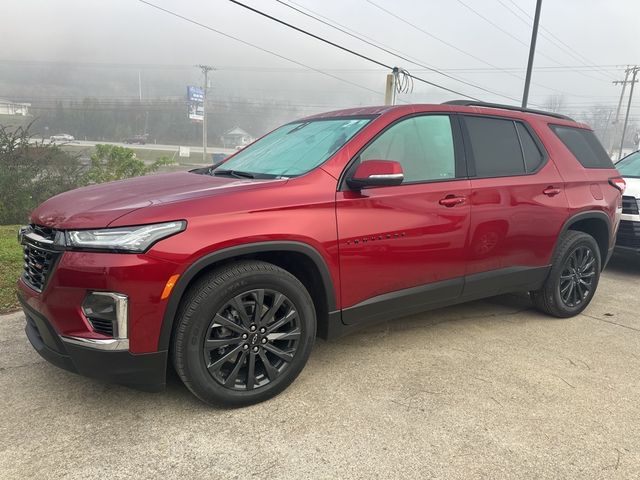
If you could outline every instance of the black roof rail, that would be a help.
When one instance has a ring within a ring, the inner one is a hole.
[[[478,101],[466,100],[453,100],[442,103],[445,105],[472,106],[492,108],[496,108],[515,111],[544,115],[564,120],[575,121],[575,120],[567,116],[558,113],[526,108],[510,105],[498,104]]]

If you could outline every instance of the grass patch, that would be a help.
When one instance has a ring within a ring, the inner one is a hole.
[[[19,306],[16,296],[16,282],[21,274],[23,266],[22,254],[22,249],[17,240],[17,235],[19,226],[11,225],[7,226],[0,226],[0,314],[17,310]]]
[[[163,150],[156,150],[148,148],[136,148],[136,145],[125,145],[125,147],[134,150],[137,158],[147,163],[151,163],[158,160],[163,157],[167,157],[174,160],[177,164],[184,163],[202,163],[202,153],[191,151],[189,158],[179,157],[177,147],[175,151]],[[88,158],[95,152],[95,148],[81,145],[65,144],[60,147],[65,151],[74,154],[78,154],[86,156]],[[212,147],[212,151],[209,156],[216,149]]]

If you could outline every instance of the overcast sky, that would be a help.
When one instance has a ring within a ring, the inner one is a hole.
[[[143,75],[161,75],[163,70],[149,65],[166,65],[168,71],[184,70],[185,81],[196,82],[199,76],[192,65],[204,62],[217,67],[212,85],[219,92],[248,97],[288,98],[325,105],[382,103],[385,69],[270,21],[225,0],[148,0],[159,6],[300,63],[293,63],[164,13],[136,0],[1,0],[0,62],[53,62],[125,64],[144,64]],[[433,72],[372,47],[290,9],[274,0],[245,0],[250,5],[388,64],[402,67],[414,74],[457,91],[492,101],[515,103],[521,97],[531,29],[529,22],[535,7],[535,0],[323,0],[284,0],[349,28],[424,65],[441,69],[451,76],[495,93],[490,93]],[[564,95],[565,109],[578,112],[595,104],[615,105],[621,88],[610,83],[624,76],[623,65],[640,63],[640,0],[543,0],[541,27],[530,98],[532,103],[543,105],[551,95]],[[434,102],[461,97],[415,81],[413,94],[401,95],[401,100]],[[342,80],[307,69],[300,64],[319,69]],[[391,14],[410,22],[426,32],[419,31]]]

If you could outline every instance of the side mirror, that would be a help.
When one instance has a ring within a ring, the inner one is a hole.
[[[401,164],[398,162],[390,160],[366,160],[359,165],[351,178],[347,179],[347,183],[351,189],[360,189],[368,187],[393,186],[399,185],[404,181],[404,176]]]

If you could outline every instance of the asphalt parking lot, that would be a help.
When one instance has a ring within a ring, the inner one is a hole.
[[[296,382],[278,398],[256,406],[235,410],[213,409],[200,403],[173,377],[165,393],[149,394],[80,377],[50,366],[33,351],[23,333],[24,321],[21,313],[0,317],[0,478],[385,478],[471,478],[628,479],[640,476],[640,260],[615,257],[600,283],[596,298],[582,316],[566,320],[551,319],[532,310],[527,296],[510,295],[431,312],[379,325],[334,342],[318,342],[308,365]]]

